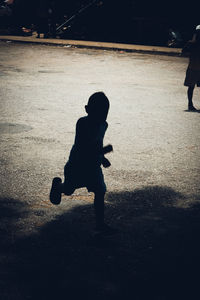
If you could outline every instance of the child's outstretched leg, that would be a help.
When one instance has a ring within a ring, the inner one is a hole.
[[[103,192],[96,192],[95,195],[94,201],[94,205],[96,221],[96,229],[97,231],[105,234],[110,235],[117,233],[117,230],[111,227],[104,222],[104,199],[105,193]]]

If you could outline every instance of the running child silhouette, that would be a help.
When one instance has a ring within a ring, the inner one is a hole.
[[[75,140],[70,153],[69,158],[64,168],[64,180],[63,184],[61,178],[57,177],[53,178],[50,194],[50,200],[54,205],[60,204],[62,192],[66,195],[71,195],[77,188],[86,187],[89,192],[94,192],[94,206],[96,221],[96,230],[104,232],[113,231],[108,225],[104,223],[104,199],[106,188],[102,171],[101,165],[106,168],[111,165],[108,159],[104,155],[114,150],[113,149],[112,145],[103,146],[103,139],[108,126],[106,121],[109,109],[109,100],[103,92],[96,92],[90,96],[88,103],[85,107],[85,109],[87,116],[82,117],[77,121],[76,128],[76,133]]]

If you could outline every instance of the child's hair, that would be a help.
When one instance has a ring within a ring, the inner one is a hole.
[[[97,92],[93,94],[92,94],[89,99],[88,102],[87,106],[91,108],[89,109],[104,108],[109,109],[109,101],[106,95],[102,92]]]

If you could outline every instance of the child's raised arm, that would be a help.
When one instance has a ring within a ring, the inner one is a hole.
[[[103,149],[102,153],[105,154],[106,154],[113,151],[113,147],[110,143],[109,145],[103,147]]]

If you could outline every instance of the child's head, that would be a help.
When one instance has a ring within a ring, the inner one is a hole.
[[[89,97],[88,103],[85,107],[86,112],[87,112],[89,117],[93,119],[94,121],[101,122],[106,120],[109,108],[109,101],[105,94],[102,92],[97,92],[93,94]]]

